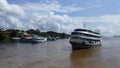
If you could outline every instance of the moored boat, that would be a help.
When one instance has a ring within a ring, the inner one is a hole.
[[[47,38],[43,37],[34,37],[36,38],[32,38],[31,41],[32,42],[34,43],[45,42],[47,41]]]
[[[31,42],[36,43],[42,42],[46,42],[47,40],[47,38],[43,37],[39,37],[33,34],[31,38]]]
[[[29,37],[27,37],[21,38],[21,42],[24,42],[33,43],[46,42],[47,40],[47,38],[43,37],[39,37],[34,34],[33,34]]]

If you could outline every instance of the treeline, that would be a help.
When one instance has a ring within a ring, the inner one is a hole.
[[[13,29],[9,29],[5,30],[1,28],[0,31],[0,42],[10,42],[13,36],[14,37],[21,37],[22,34],[26,33],[31,34],[35,34],[39,36],[46,37],[58,37],[62,39],[65,38],[67,38],[71,35],[64,33],[60,33],[52,31],[42,32],[38,29],[34,30],[35,29],[30,29],[25,31],[23,30]]]

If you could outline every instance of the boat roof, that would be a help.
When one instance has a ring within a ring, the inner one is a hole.
[[[80,38],[92,40],[101,40],[101,38],[97,38],[84,36],[78,36],[80,37],[76,36],[72,36],[70,37],[75,37]]]
[[[97,34],[101,34],[100,33],[87,29],[74,29],[74,31],[84,31],[93,33]]]
[[[100,36],[102,35],[93,33],[81,31],[75,31],[71,33],[73,33],[82,34],[95,36],[102,37]]]

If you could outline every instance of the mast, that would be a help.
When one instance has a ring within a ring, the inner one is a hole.
[[[83,26],[85,30],[86,27],[86,23],[84,21]]]

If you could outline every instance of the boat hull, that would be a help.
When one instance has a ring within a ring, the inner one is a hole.
[[[39,43],[46,42],[46,40],[31,40],[32,43]]]
[[[47,41],[47,38],[35,38],[31,40],[32,43],[36,43],[45,42]]]
[[[85,49],[97,46],[101,46],[101,44],[94,44],[96,45],[82,43],[70,42],[72,46],[72,49],[75,50],[81,49]]]

